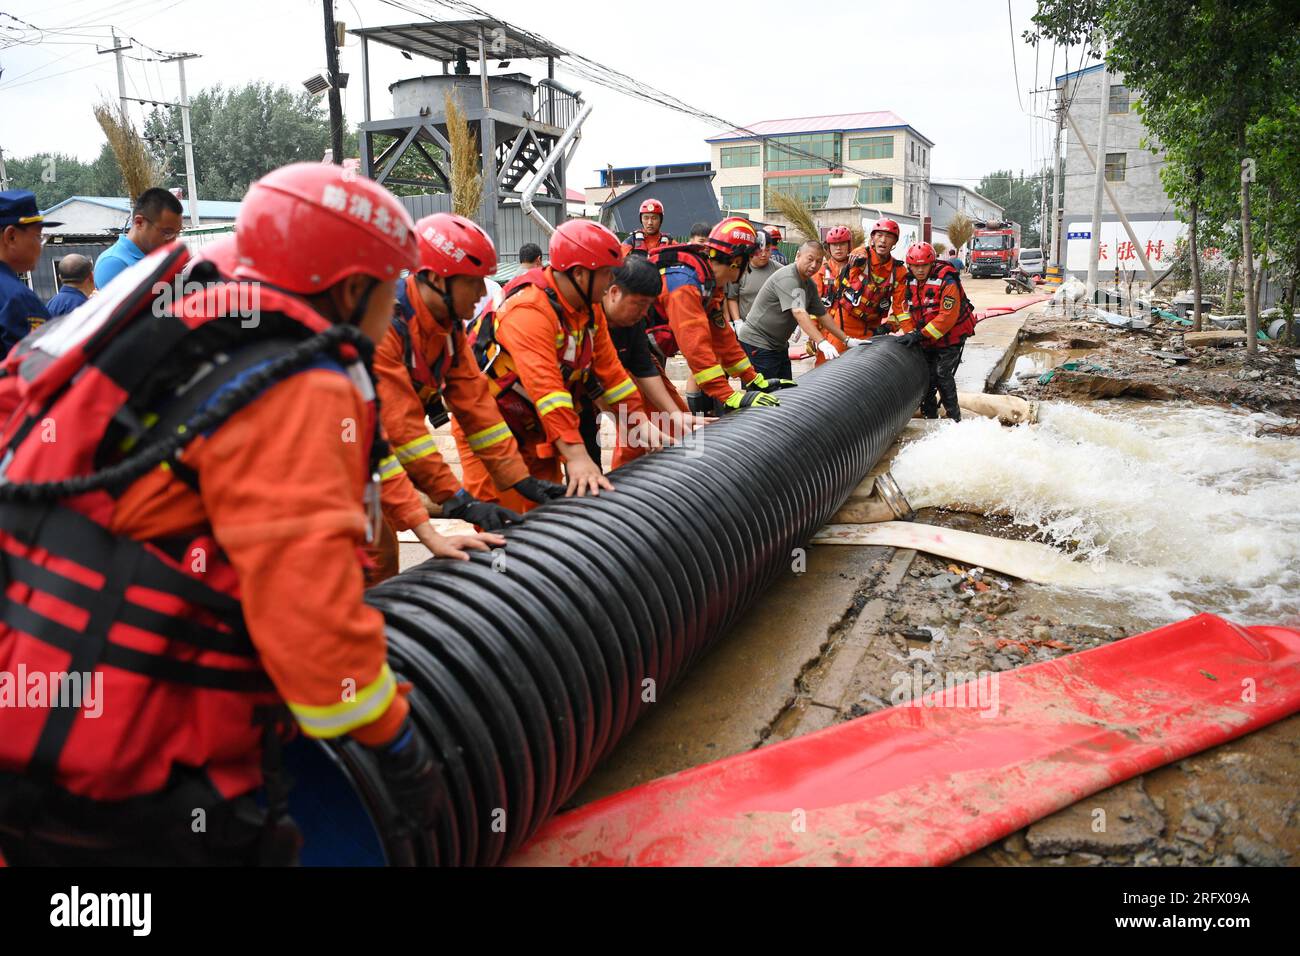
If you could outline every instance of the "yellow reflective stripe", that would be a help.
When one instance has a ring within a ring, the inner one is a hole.
[[[497,424],[468,436],[467,440],[472,450],[478,451],[496,444],[509,438],[511,434],[509,428],[503,421]]]
[[[943,334],[933,323],[929,323],[924,327],[923,331],[928,335],[937,340],[942,338]]]
[[[702,384],[724,375],[724,371],[721,365],[717,364],[694,374],[694,379],[697,384]]]
[[[911,319],[910,312],[902,312],[892,317],[892,321],[896,324],[900,324]]]
[[[437,449],[436,441],[431,434],[426,436],[398,446],[393,449],[398,461],[404,464],[434,453]]]
[[[543,415],[561,408],[574,409],[572,397],[568,391],[564,392],[553,392],[543,396],[536,405],[539,416]]]
[[[744,357],[738,364],[726,368],[726,372],[731,376],[737,376],[752,367],[752,363],[748,357]]]
[[[630,378],[628,378],[605,394],[604,398],[608,402],[619,402],[634,392],[637,388]]]
[[[327,738],[339,736],[359,727],[372,722],[382,716],[396,695],[397,685],[389,666],[385,663],[375,681],[356,692],[354,698],[326,706],[311,706],[288,702],[289,708],[305,734],[312,737]]]
[[[381,481],[389,480],[403,474],[404,470],[397,457],[393,455],[389,455],[382,459],[379,464],[379,472]]]

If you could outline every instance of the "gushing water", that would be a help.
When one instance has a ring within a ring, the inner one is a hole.
[[[1177,619],[1206,610],[1240,622],[1300,625],[1300,440],[1257,435],[1259,417],[1217,409],[1173,404],[1096,406],[1103,412],[1065,404],[1044,405],[1039,425],[1007,428],[982,417],[944,426],[901,449],[891,470],[914,507],[947,506],[1008,515],[1046,543],[1074,549],[1078,558],[1090,562],[1120,562],[1146,569],[1142,583],[1120,589],[1138,615],[1154,621]]]

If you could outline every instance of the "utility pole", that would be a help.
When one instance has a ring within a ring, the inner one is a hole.
[[[329,83],[328,97],[330,117],[331,147],[332,162],[341,166],[343,159],[343,127],[342,110],[339,89],[339,71],[337,45],[337,36],[331,0],[322,0],[326,43],[327,68]]]
[[[191,227],[198,227],[200,223],[198,208],[198,198],[190,117],[190,104],[188,98],[184,64],[187,59],[197,58],[198,54],[182,54],[170,58],[163,62],[176,62],[179,70],[180,99],[179,108],[181,112],[184,152]]]
[[[1061,189],[1060,148],[1064,122],[1064,104],[1059,100],[1062,93],[1058,92],[1056,133],[1052,161],[1053,191],[1052,209],[1053,213],[1052,250],[1051,265],[1063,270],[1062,253],[1062,225],[1063,211],[1061,207]]]
[[[115,56],[120,109],[124,122],[127,115],[127,99],[125,84],[125,70],[123,56],[123,51],[132,48],[132,44],[128,42],[124,43],[119,43],[115,28],[110,28],[113,45],[110,49],[97,51],[101,54],[112,52]]]
[[[1108,69],[1105,62],[1105,40],[1102,34],[1099,45],[1102,57],[1099,92],[1099,119],[1092,208],[1092,225],[1087,286],[1087,293],[1093,304],[1097,304],[1097,287],[1100,247],[1101,209],[1104,179],[1105,154],[1110,81]]]
[[[0,147],[0,191],[5,191],[9,189],[9,181],[7,175],[2,147]]]
[[[1039,246],[1045,259],[1047,255],[1048,231],[1047,208],[1047,184],[1048,168],[1045,164],[1040,177],[1041,196],[1040,205],[1040,224]]]

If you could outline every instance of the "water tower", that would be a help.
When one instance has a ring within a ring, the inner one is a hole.
[[[525,241],[546,245],[546,233],[519,208],[524,189],[556,150],[566,130],[582,113],[581,97],[554,80],[554,62],[566,52],[508,24],[488,19],[447,22],[427,22],[356,29],[349,32],[361,38],[364,120],[359,126],[361,170],[381,184],[414,186],[447,193],[412,209],[417,216],[450,207],[451,176],[445,102],[446,92],[453,92],[479,147],[479,167],[483,174],[483,197],[477,219],[492,236],[499,250],[508,256]],[[441,73],[404,78],[391,85],[393,119],[372,120],[368,47],[371,41],[399,50],[408,59],[420,57],[440,63]],[[566,167],[572,148],[553,163],[531,202],[546,220],[557,225],[566,219]],[[544,61],[546,76],[537,80],[510,67],[523,60]],[[377,151],[377,136],[389,141]],[[410,160],[397,172],[398,161],[409,156]]]

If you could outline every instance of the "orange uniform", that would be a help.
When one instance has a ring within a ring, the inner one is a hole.
[[[346,733],[373,746],[391,739],[409,709],[386,662],[382,614],[362,602],[366,515],[363,507],[369,447],[363,436],[372,410],[348,377],[330,369],[310,369],[276,384],[209,435],[196,438],[180,457],[198,476],[198,493],[168,470],[156,469],[128,488],[119,500],[110,526],[113,532],[139,540],[157,539],[208,528],[238,574],[242,612],[262,665],[305,733],[326,738]],[[390,483],[384,490],[388,518],[401,527],[425,520],[424,510],[408,482]],[[187,726],[188,714],[175,713],[177,731]],[[187,737],[180,733],[176,746],[183,747]],[[208,771],[220,774],[219,762]]]
[[[445,399],[455,420],[452,430],[478,457],[499,489],[506,490],[529,475],[528,469],[491,393],[489,382],[480,371],[460,321],[440,322],[422,301],[413,275],[399,291],[399,314],[375,352],[373,365],[384,427],[395,452],[381,473],[386,485],[403,473],[437,505],[461,491],[461,484],[441,456],[424,420],[430,405],[437,414],[439,399]]]
[[[664,271],[664,288],[657,300],[653,311],[666,323],[676,347],[686,360],[696,383],[703,392],[720,402],[725,402],[733,393],[728,377],[739,377],[745,384],[758,377],[723,311],[725,289],[715,288],[706,303],[703,288],[689,265],[672,265]],[[677,353],[665,348],[667,354]]]
[[[495,315],[483,317],[494,324],[492,334],[498,347],[487,370],[491,388],[520,445],[521,454],[531,476],[554,482],[563,480],[555,441],[583,445],[576,404],[593,380],[604,390],[600,398],[614,412],[644,413],[644,404],[633,380],[619,362],[600,303],[593,305],[594,319],[580,306],[571,305],[556,288],[554,305],[541,285],[527,284],[509,294]],[[461,456],[464,486],[477,500],[498,502],[514,511],[524,512],[537,505],[516,492],[495,487],[487,468],[462,433],[455,436]],[[549,267],[539,271],[544,282],[554,287],[556,273]]]

